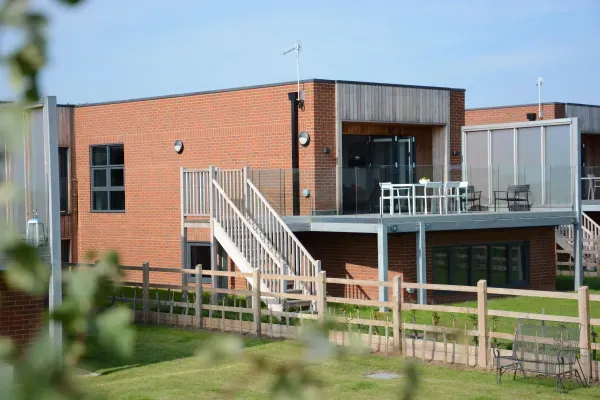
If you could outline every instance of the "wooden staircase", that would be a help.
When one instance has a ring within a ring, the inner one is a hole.
[[[600,248],[599,244],[600,238],[600,226],[587,215],[582,213],[583,258],[584,276],[598,276],[599,271],[600,253]],[[574,273],[574,234],[572,225],[562,225],[557,227],[555,231],[556,245],[556,254],[557,274],[564,275],[572,276]]]

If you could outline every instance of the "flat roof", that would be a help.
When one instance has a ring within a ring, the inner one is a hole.
[[[497,109],[512,108],[529,107],[538,106],[538,103],[531,103],[529,104],[506,105],[502,106],[493,106],[485,107],[467,108],[464,110],[468,111],[475,111],[480,110]],[[570,105],[579,106],[592,107],[596,107],[600,108],[600,105],[585,104],[581,103],[561,102],[544,102],[540,105]]]
[[[290,85],[296,85],[298,81],[288,81],[286,82],[281,82],[268,84],[245,86],[212,90],[192,92],[176,94],[135,98],[101,102],[84,103],[73,105],[76,107],[86,107],[135,102],[174,98],[218,93],[257,89]],[[318,79],[311,79],[301,80],[300,83],[328,83],[333,84],[337,83],[344,84],[370,85],[375,86],[398,87],[430,89],[457,91],[465,92],[467,89],[445,87],[412,85],[374,82],[340,80]],[[66,104],[62,106],[70,106],[70,104]]]
[[[377,214],[317,216],[288,216],[282,218],[293,232],[332,232],[355,233],[377,233],[377,227],[382,224],[388,226],[388,233],[395,233],[418,232],[420,223],[424,223],[426,231],[440,231],[486,229],[521,228],[572,224],[576,218],[576,212],[567,208],[553,210],[539,209],[530,211],[516,212],[503,211],[495,212],[471,212],[458,214],[402,215],[387,215],[381,216]]]

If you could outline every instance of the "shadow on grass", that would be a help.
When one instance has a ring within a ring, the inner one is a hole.
[[[509,376],[505,375],[503,376],[501,385],[510,382],[509,384],[523,385],[530,385],[535,394],[547,393],[547,390],[556,391],[556,378],[553,376],[546,376],[540,375],[536,376],[530,374],[524,377],[518,373],[514,381],[512,373]],[[565,387],[568,393],[578,390],[585,390],[586,388],[573,379],[573,380],[565,378],[563,381]],[[562,389],[559,384],[559,393],[563,393]]]
[[[152,364],[171,361],[195,356],[199,350],[204,345],[210,344],[209,340],[218,339],[219,333],[203,331],[197,331],[173,327],[165,327],[146,325],[135,325],[136,336],[135,350],[132,358],[128,359],[117,358],[114,354],[95,347],[89,347],[86,355],[82,363],[82,368],[91,371],[95,371],[105,375],[124,370]],[[245,348],[261,346],[271,342],[263,338],[244,337]]]
[[[574,287],[574,278],[567,276],[557,276],[556,281],[556,289],[559,291],[573,291]],[[592,277],[585,277],[584,280],[584,285],[588,286],[590,290],[596,290],[600,291],[600,278]]]

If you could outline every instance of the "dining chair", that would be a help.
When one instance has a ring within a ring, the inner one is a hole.
[[[450,208],[453,208],[453,211],[460,213],[460,207],[461,209],[460,200],[461,194],[460,190],[460,186],[461,182],[455,181],[445,182],[444,189],[444,203],[445,213],[448,214]]]
[[[432,200],[437,199],[438,205],[439,213],[442,214],[443,205],[442,201],[443,197],[444,183],[442,182],[427,182],[424,186],[423,194],[413,194],[414,198],[423,200],[424,204],[424,214],[428,214],[428,199]],[[427,193],[431,189],[431,194]],[[432,203],[432,209],[433,207],[433,201]]]
[[[401,201],[406,199],[408,206],[408,214],[411,215],[412,213],[412,203],[413,187],[404,185],[396,185],[392,184],[392,195],[394,200],[398,200],[399,214],[402,214],[402,205]]]

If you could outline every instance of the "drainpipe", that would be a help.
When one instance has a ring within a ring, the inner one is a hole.
[[[299,155],[298,138],[299,134],[298,129],[298,92],[287,93],[291,106],[291,121],[292,159],[292,175],[293,183],[292,187],[293,205],[293,215],[300,215],[300,200],[299,196],[300,192],[299,169]]]

